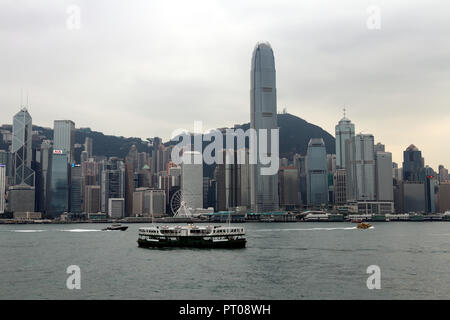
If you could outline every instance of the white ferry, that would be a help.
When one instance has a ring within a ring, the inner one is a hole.
[[[196,226],[192,224],[185,226],[160,226],[154,225],[147,227],[139,228],[138,246],[147,248],[152,247],[184,247],[207,248],[244,248],[246,244],[245,231],[243,227],[225,226],[227,227],[217,226]]]

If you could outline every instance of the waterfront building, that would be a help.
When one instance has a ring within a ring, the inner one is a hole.
[[[99,170],[101,173],[101,212],[108,213],[110,212],[109,207],[109,200],[107,199],[114,198],[125,199],[125,165],[121,159],[113,157],[108,160],[102,161]]]
[[[11,174],[12,154],[9,152],[4,150],[0,150],[0,164],[3,164],[5,167],[5,173],[7,180],[8,183],[6,184],[9,184],[8,180],[11,175]]]
[[[182,199],[185,203],[187,208],[195,209],[199,208],[203,208],[203,167],[202,156],[200,152],[194,151],[185,151],[182,157],[183,161],[181,165],[181,191]]]
[[[134,192],[133,201],[133,215],[138,216],[150,216],[152,215],[157,216],[166,215],[166,194],[164,190],[157,189],[143,188],[139,188]]]
[[[274,56],[273,51],[269,43],[257,43],[252,54],[251,76],[250,113],[251,117],[250,128],[254,129],[259,133],[261,129],[267,130],[267,149],[272,151],[271,138],[271,129],[278,129],[277,116],[276,74]],[[251,165],[250,175],[251,185],[251,206],[254,212],[264,212],[277,211],[279,206],[278,191],[278,172],[272,175],[262,175],[260,169],[264,167],[258,159],[257,165]]]
[[[51,140],[43,140],[40,147],[40,171],[36,178],[36,198],[39,198],[38,204],[35,208],[40,212],[45,213],[46,211],[48,191],[48,186],[49,182],[48,178],[50,173],[49,173],[51,158],[53,150]]]
[[[82,213],[82,203],[83,199],[82,186],[82,170],[81,165],[72,164],[70,171],[70,213]]]
[[[115,218],[115,219],[119,218],[123,218],[125,213],[125,199],[123,198],[109,198],[108,201],[108,216],[111,218]]]
[[[388,152],[381,151],[377,151],[375,155],[376,159],[376,193],[378,201],[393,202],[394,200],[393,189],[392,166],[392,154]]]
[[[67,160],[69,164],[74,163],[74,154],[75,132],[75,123],[70,120],[54,120],[54,137],[53,148],[56,150],[62,150],[67,156]]]
[[[17,185],[15,186],[10,186],[8,193],[8,212],[35,212],[35,187],[30,186],[26,185]]]
[[[442,182],[439,186],[438,197],[438,210],[440,213],[444,213],[448,211],[450,211],[450,181],[444,181],[446,182]]]
[[[335,127],[336,139],[336,166],[339,170],[345,168],[346,164],[345,144],[347,140],[352,139],[355,135],[355,125],[346,117],[344,112],[344,116]]]
[[[101,211],[101,191],[100,186],[94,185],[88,185],[85,187],[84,210],[87,213],[97,213]]]
[[[284,167],[280,168],[279,178],[280,180],[280,205],[285,208],[293,208],[299,206],[299,192],[298,188],[299,184],[298,179],[299,175],[298,174],[298,169],[294,166]]]
[[[13,163],[12,167],[13,175],[13,181],[12,185],[22,185],[35,186],[35,174],[31,167],[32,159],[32,119],[26,108],[23,108],[13,117],[12,140],[11,152],[13,153]]]
[[[405,180],[400,182],[399,188],[400,198],[400,202],[398,208],[398,212],[401,213],[417,212],[424,213],[427,211],[426,205],[425,184],[424,182],[412,181]]]
[[[68,212],[69,208],[69,197],[70,193],[69,186],[69,174],[68,155],[63,150],[53,149],[53,152],[50,158],[49,185],[47,200],[47,210],[46,212],[49,217],[54,218],[58,217],[62,214]]]
[[[161,216],[166,214],[166,195],[164,190],[152,189],[146,192],[145,204],[146,202],[146,208],[148,205],[148,213],[150,216],[153,215],[157,216],[157,215]]]
[[[248,149],[242,149],[240,150],[222,150],[224,162],[223,164],[217,164],[215,170],[214,179],[216,182],[216,189],[215,189],[217,201],[216,205],[218,211],[223,211],[242,206],[247,207],[251,207],[250,190],[250,166],[248,160]],[[238,155],[240,152],[245,160],[243,164],[238,164]]]
[[[337,205],[345,205],[347,201],[346,182],[346,170],[344,169],[337,169],[334,175],[334,203]]]
[[[136,146],[133,144],[125,160],[125,212],[126,216],[132,216],[133,197],[133,193],[135,188],[134,178],[134,174],[138,169],[138,152]]]
[[[325,144],[322,138],[316,139],[314,138],[309,141],[306,159],[306,166],[307,202],[308,206],[322,206],[328,204],[328,174],[326,152]]]
[[[306,168],[306,157],[299,154],[295,154],[293,159],[294,165],[297,168],[299,176],[298,178],[299,186],[298,185],[299,193],[299,201],[300,205],[306,205],[307,203],[307,180],[306,175],[307,177]]]
[[[5,204],[6,184],[6,165],[4,164],[0,164],[0,214],[2,214],[4,213],[6,209]]]
[[[426,175],[425,186],[425,194],[426,208],[426,212],[431,214],[436,213],[436,206],[437,198],[438,184],[439,184],[437,176],[433,175]]]
[[[346,178],[347,184],[347,201],[376,201],[375,161],[374,152],[374,139],[373,135],[367,134],[359,134],[354,137],[346,141],[346,166],[347,174]]]
[[[403,180],[408,181],[414,181],[423,182],[425,181],[424,164],[424,159],[420,150],[416,146],[412,144],[404,151],[403,172]]]
[[[383,201],[361,201],[359,202],[349,202],[348,206],[350,211],[354,213],[363,214],[369,214],[382,215],[391,214],[395,212],[394,207],[394,202],[388,201],[387,202]]]

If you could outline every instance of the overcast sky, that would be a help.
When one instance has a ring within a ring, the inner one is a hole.
[[[194,120],[203,121],[205,129],[232,125],[249,121],[250,60],[256,41],[269,41],[274,51],[277,74],[278,111],[283,109],[323,128],[332,134],[345,106],[349,117],[356,125],[356,132],[373,133],[376,142],[384,143],[396,162],[401,163],[403,150],[412,143],[422,150],[426,163],[436,168],[440,163],[450,167],[450,3],[446,1],[318,1],[254,0],[203,1],[139,0],[127,1],[97,0],[47,1],[0,0],[0,123],[10,123],[21,105],[21,89],[29,92],[29,108],[34,124],[52,127],[54,119],[71,119],[80,127],[87,127],[109,134],[146,138],[156,136],[169,139],[173,130],[179,128],[192,129]],[[381,10],[380,28],[376,30],[376,13],[368,9],[373,4]],[[77,7],[80,11],[79,30],[77,23]]]

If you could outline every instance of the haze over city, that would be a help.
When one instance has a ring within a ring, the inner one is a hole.
[[[71,119],[80,127],[87,127],[109,134],[146,138],[160,135],[166,142],[176,128],[192,129],[194,121],[202,120],[205,128],[229,126],[249,121],[250,59],[254,44],[260,40],[269,40],[274,50],[277,74],[278,111],[286,110],[334,134],[334,127],[342,116],[342,109],[346,107],[348,116],[356,126],[356,132],[370,133],[392,153],[394,162],[402,163],[403,151],[413,142],[422,152],[426,163],[436,169],[439,164],[449,166],[450,149],[446,145],[450,133],[449,84],[448,80],[450,45],[447,40],[450,32],[448,17],[449,4],[441,1],[380,1],[376,3],[361,1],[299,3],[295,1],[278,1],[276,5],[265,1],[226,2],[222,1],[195,1],[195,5],[182,1],[134,1],[130,3],[118,1],[2,1],[0,15],[0,49],[2,53],[0,68],[2,123],[8,123],[29,94],[29,110],[33,117],[33,124],[51,127],[54,119]],[[381,29],[370,30],[367,26],[369,5],[377,5],[381,11]],[[66,10],[73,5],[80,9],[80,28],[69,28],[67,22],[73,11]]]

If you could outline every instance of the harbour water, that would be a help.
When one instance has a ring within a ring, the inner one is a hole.
[[[245,223],[248,243],[246,249],[139,249],[136,242],[140,224],[130,224],[127,231],[101,231],[103,224],[34,225],[0,225],[0,299],[275,299],[448,299],[450,295],[450,274],[447,269],[450,264],[450,222],[393,222],[389,223],[373,223],[374,228],[359,231],[353,223]],[[71,265],[78,265],[81,271],[81,290],[70,290],[66,288],[67,268]],[[372,265],[380,266],[381,273],[381,289],[369,290],[366,283],[368,277],[367,268]]]

